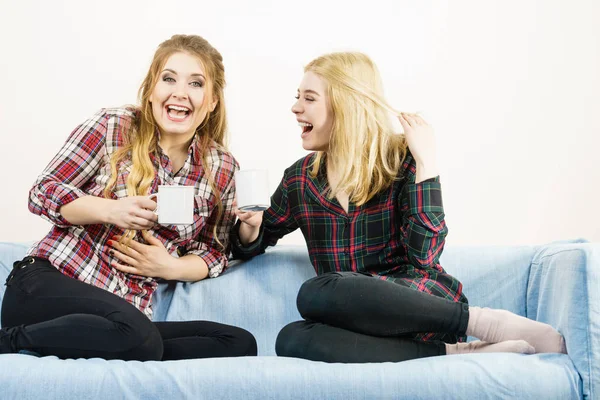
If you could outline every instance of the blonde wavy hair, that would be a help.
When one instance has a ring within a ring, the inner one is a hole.
[[[139,101],[139,115],[124,136],[124,145],[114,153],[110,160],[111,168],[111,176],[104,191],[104,196],[109,198],[116,182],[120,165],[124,160],[130,158],[132,163],[132,168],[126,183],[128,196],[147,195],[155,176],[155,170],[150,157],[151,153],[157,155],[158,143],[157,131],[158,125],[153,115],[150,98],[164,66],[171,55],[182,52],[195,56],[200,60],[206,75],[206,91],[204,104],[207,114],[205,119],[196,130],[194,138],[202,152],[202,162],[205,174],[217,202],[217,222],[223,217],[224,209],[219,191],[212,176],[209,155],[212,145],[226,151],[228,138],[224,94],[225,81],[222,55],[202,37],[195,35],[175,35],[159,45],[155,53],[150,67],[138,93]],[[209,99],[218,100],[215,109],[211,112],[209,108]],[[122,236],[130,239],[136,232],[128,231]],[[216,223],[212,234],[217,240]]]
[[[396,178],[407,153],[407,144],[404,136],[394,133],[389,114],[400,115],[384,100],[382,84],[379,72],[375,64],[367,55],[357,52],[337,52],[321,56],[313,60],[305,67],[304,72],[313,72],[325,81],[333,119],[332,131],[328,150],[317,152],[310,174],[312,178],[316,176],[324,159],[331,163],[339,178],[338,184],[329,190],[328,197],[332,198],[340,191],[348,193],[350,200],[357,205],[363,205],[380,192],[388,188]]]

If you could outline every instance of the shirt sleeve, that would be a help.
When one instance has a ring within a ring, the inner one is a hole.
[[[415,184],[415,167],[411,156],[411,162],[407,169],[408,173],[408,180],[401,192],[400,207],[402,214],[402,241],[407,252],[409,258],[416,267],[429,267],[437,265],[443,249],[448,229],[445,222],[445,216],[443,207],[441,186],[439,176]]]
[[[67,227],[72,225],[60,213],[61,207],[87,194],[81,189],[88,181],[94,177],[102,164],[106,149],[107,117],[105,112],[101,110],[74,130],[62,147],[35,182],[29,193],[29,210],[33,213],[60,227]]]
[[[233,177],[236,166],[230,174],[222,172],[222,176],[227,175],[229,180],[225,190],[221,193],[221,199],[223,206],[223,214],[219,219],[216,204],[208,217],[205,225],[201,230],[196,240],[192,240],[187,244],[185,253],[197,255],[205,261],[208,267],[208,277],[213,278],[218,276],[228,267],[229,236],[235,217],[233,204],[235,197],[235,187]],[[214,234],[216,226],[216,237]]]
[[[293,215],[290,204],[289,193],[289,182],[287,176],[289,169],[287,169],[278,187],[271,197],[271,206],[263,213],[263,221],[261,225],[259,235],[255,241],[245,246],[241,242],[239,238],[239,230],[241,222],[237,222],[231,232],[232,254],[234,258],[244,259],[248,259],[260,254],[264,253],[267,247],[275,245],[279,239],[295,230],[299,227],[297,222]]]

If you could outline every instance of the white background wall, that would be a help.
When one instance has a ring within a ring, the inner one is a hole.
[[[368,53],[380,66],[389,102],[400,110],[422,111],[436,129],[447,219],[450,229],[448,244],[530,244],[581,237],[600,242],[600,169],[598,162],[600,123],[600,2],[592,0],[496,1],[476,0],[454,1],[295,1],[113,1],[64,1],[0,0],[0,167],[2,182],[0,201],[0,240],[20,241],[40,239],[50,227],[42,219],[27,212],[27,190],[74,127],[100,108],[135,102],[137,90],[157,45],[175,33],[195,33],[205,37],[224,55],[228,85],[226,95],[230,121],[232,151],[243,167],[268,167],[273,190],[286,167],[304,154],[293,115],[289,112],[305,64],[322,53],[338,50],[359,50]],[[285,241],[298,243],[303,239],[296,232]]]

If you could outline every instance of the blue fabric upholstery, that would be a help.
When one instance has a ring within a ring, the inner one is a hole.
[[[257,337],[259,357],[229,358],[163,362],[135,362],[92,360],[60,360],[55,357],[34,357],[20,354],[0,355],[0,398],[39,399],[137,398],[254,399],[378,399],[382,398],[439,399],[473,398],[482,399],[594,399],[600,397],[600,245],[585,243],[560,243],[541,247],[448,247],[442,258],[443,266],[462,281],[470,304],[505,309],[552,324],[566,336],[569,355],[549,354],[540,355],[486,354],[436,357],[399,363],[363,364],[329,364],[274,356],[274,342],[279,329],[289,322],[300,319],[295,306],[296,293],[302,282],[314,275],[304,246],[278,246],[247,262],[237,264],[218,278],[195,283],[161,284],[154,300],[156,320],[206,319],[237,325],[249,330]],[[0,278],[3,282],[14,260],[23,257],[27,245],[0,242]]]

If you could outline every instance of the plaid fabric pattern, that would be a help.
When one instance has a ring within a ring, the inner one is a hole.
[[[313,178],[308,174],[315,156],[314,152],[298,161],[285,171],[283,179],[271,199],[271,207],[265,211],[260,234],[256,241],[246,246],[242,245],[238,237],[239,221],[232,231],[232,249],[235,258],[247,258],[263,253],[267,247],[275,245],[281,237],[299,228],[305,237],[311,262],[318,274],[334,271],[351,271],[366,272],[381,279],[385,279],[410,288],[457,302],[468,302],[462,291],[462,284],[444,271],[439,262],[448,230],[445,221],[439,177],[434,178],[415,184],[416,168],[413,157],[408,154],[396,181],[390,187],[359,208],[350,202],[347,214],[336,199],[329,199],[324,195],[327,185],[324,162],[317,177]],[[415,336],[421,340],[438,339],[451,342],[461,339],[453,335],[423,333]]]
[[[70,224],[60,213],[60,207],[78,198],[88,195],[104,197],[103,192],[110,177],[110,159],[113,153],[123,145],[124,136],[137,116],[135,109],[123,108],[101,110],[74,130],[60,150],[37,179],[29,195],[29,210],[54,224],[51,231],[28,251],[29,255],[45,258],[64,274],[109,291],[125,299],[151,318],[151,297],[158,284],[154,278],[125,274],[111,267],[107,241],[115,235],[122,234],[124,230],[112,225],[94,225],[78,226]],[[222,251],[217,239],[227,248],[229,241],[229,232],[234,221],[233,204],[235,193],[233,174],[239,167],[236,161],[230,154],[218,149],[214,146],[210,148],[209,160],[212,176],[220,192],[224,208],[224,217],[217,222],[216,198],[210,187],[202,163],[201,150],[195,140],[190,147],[186,161],[180,171],[173,171],[169,158],[159,150],[158,156],[150,156],[156,170],[150,193],[156,193],[159,185],[183,185],[195,187],[194,224],[185,226],[179,225],[162,226],[157,224],[150,232],[161,241],[172,255],[194,254],[202,258],[208,265],[210,278],[218,276],[228,265],[226,253]],[[112,199],[127,197],[126,181],[133,164],[128,159],[120,165],[117,181],[112,193]],[[145,242],[139,233],[134,240]],[[217,224],[217,237],[213,236],[213,228]]]

